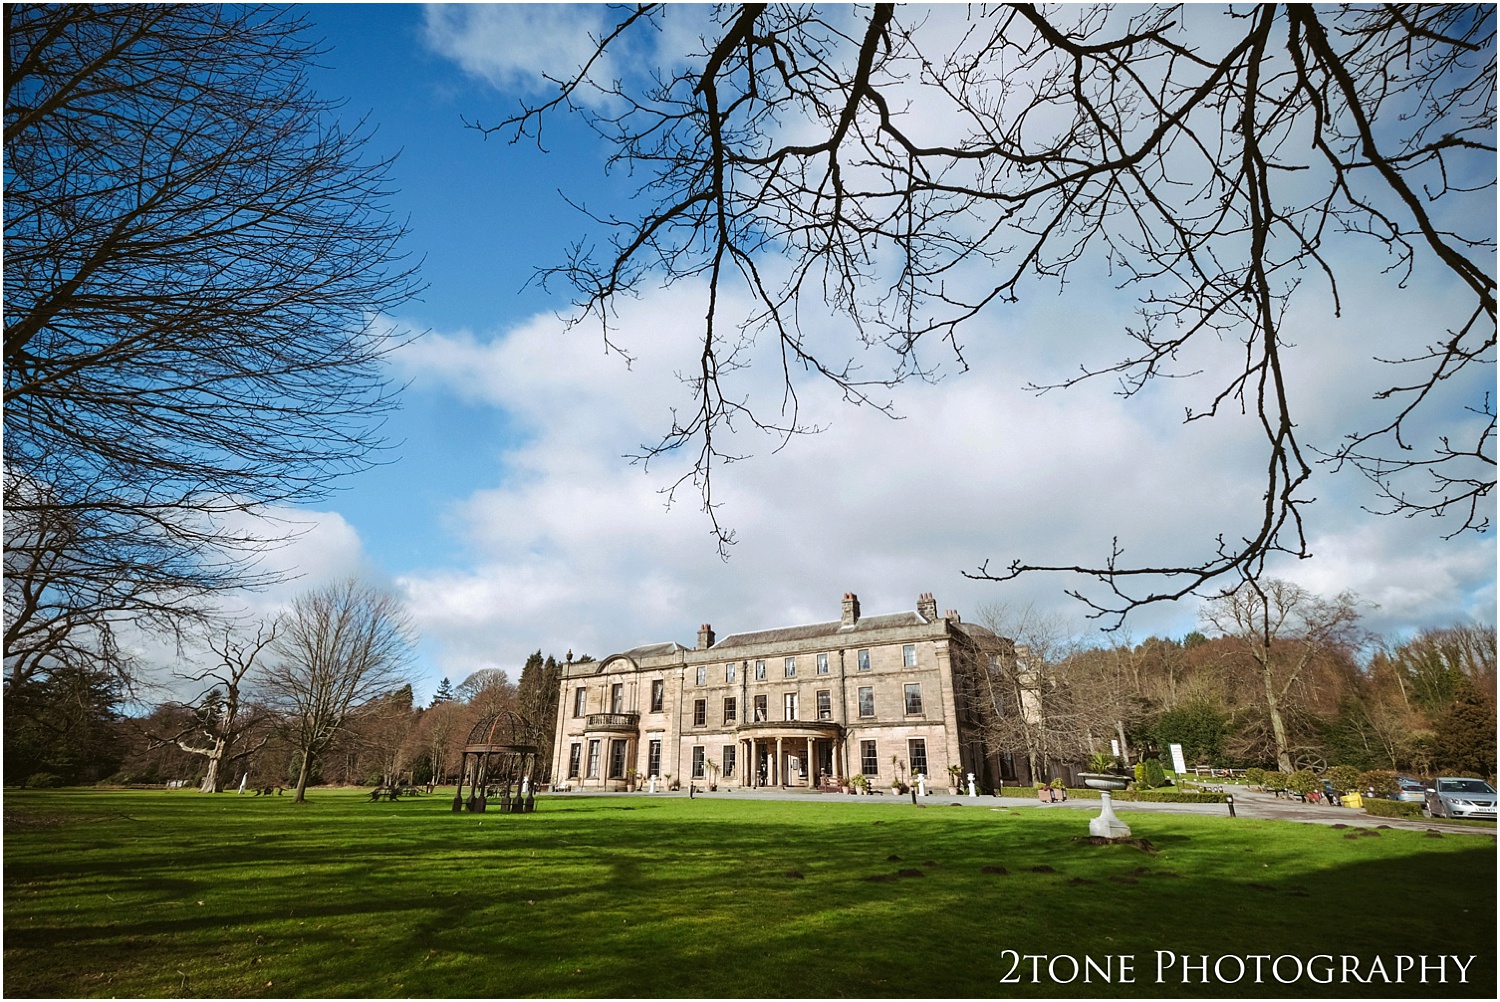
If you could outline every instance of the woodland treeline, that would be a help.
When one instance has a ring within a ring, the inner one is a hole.
[[[1496,774],[1496,632],[1494,626],[1465,623],[1423,630],[1405,639],[1376,637],[1360,628],[1359,601],[1350,593],[1327,599],[1280,580],[1249,585],[1204,607],[1202,629],[1183,636],[1113,644],[1079,644],[1062,621],[992,609],[982,619],[999,633],[1017,638],[1017,661],[991,670],[992,707],[1027,706],[1027,712],[989,713],[990,740],[1025,757],[1032,776],[1056,776],[1119,743],[1131,763],[1166,754],[1171,743],[1181,743],[1188,766],[1322,770],[1335,765],[1416,773]]]
[[[222,728],[222,688],[196,704],[165,702],[144,717],[123,715],[119,683],[108,672],[84,677],[63,675],[47,693],[34,693],[25,713],[7,713],[4,778],[7,784],[53,785],[86,783],[159,784],[183,780],[201,788],[208,771],[207,751]],[[459,766],[461,748],[474,724],[497,713],[507,720],[515,741],[538,745],[542,770],[549,769],[561,663],[539,651],[529,657],[516,678],[499,667],[477,670],[455,685],[445,677],[428,705],[417,704],[410,683],[373,698],[351,711],[325,749],[311,757],[310,784],[369,785],[451,783]],[[297,781],[302,758],[291,722],[252,686],[245,693],[234,747],[209,786],[233,791],[244,777],[247,788],[292,787]]]

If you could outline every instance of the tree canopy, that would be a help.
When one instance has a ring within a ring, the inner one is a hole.
[[[6,685],[73,657],[99,657],[105,632],[127,618],[171,627],[200,608],[205,593],[262,580],[250,563],[268,539],[285,538],[289,526],[255,519],[270,505],[319,499],[337,476],[366,467],[379,447],[379,416],[394,404],[380,360],[391,345],[378,317],[415,293],[413,271],[395,249],[403,228],[386,211],[388,164],[364,159],[365,127],[340,124],[337,105],[311,93],[305,74],[317,51],[295,13],[235,6],[14,4],[5,7],[4,445]]]

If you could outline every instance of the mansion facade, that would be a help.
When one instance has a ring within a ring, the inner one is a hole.
[[[932,595],[922,594],[913,611],[865,617],[855,594],[845,594],[839,620],[727,636],[720,639],[704,624],[692,649],[673,642],[638,647],[597,660],[564,665],[551,773],[555,783],[572,789],[623,790],[631,783],[721,783],[730,787],[772,786],[834,789],[861,773],[877,788],[924,774],[930,786],[946,787],[953,764],[985,786],[1014,778],[1010,756],[985,746],[983,720],[990,709],[976,680],[1000,658],[1016,656],[1010,642],[981,626],[962,622],[956,611],[939,615]]]

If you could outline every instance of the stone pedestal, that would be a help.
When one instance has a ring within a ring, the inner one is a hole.
[[[1090,821],[1089,829],[1091,835],[1113,839],[1130,837],[1131,829],[1113,813],[1112,798],[1109,792],[1101,792],[1102,808],[1101,814]]]

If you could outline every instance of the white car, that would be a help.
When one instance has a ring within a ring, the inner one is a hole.
[[[1462,818],[1474,818],[1494,821],[1497,817],[1497,791],[1485,781],[1471,778],[1449,777],[1437,777],[1433,786],[1427,789],[1423,813],[1429,817]]]

